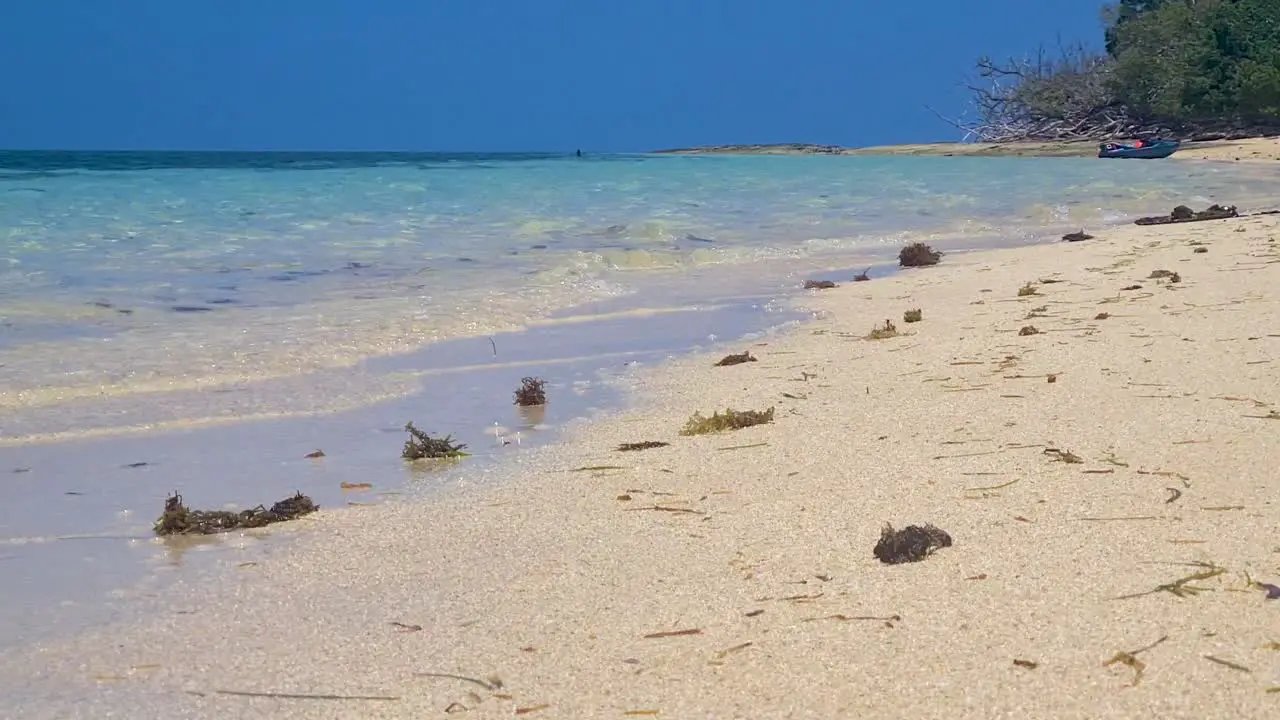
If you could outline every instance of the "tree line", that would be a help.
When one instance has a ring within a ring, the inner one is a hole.
[[[948,120],[966,132],[966,139],[990,142],[1029,140],[1102,140],[1114,138],[1162,136],[1200,139],[1280,134],[1280,0],[1121,0],[1103,8],[1104,50],[1092,50],[1081,44],[1060,47],[1053,55],[1042,49],[1032,57],[1000,63],[988,57],[978,58],[975,77],[965,83],[972,95],[974,118]]]

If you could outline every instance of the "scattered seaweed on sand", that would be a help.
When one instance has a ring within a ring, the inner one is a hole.
[[[707,434],[740,429],[773,422],[775,412],[775,408],[771,407],[764,411],[739,411],[731,409],[726,409],[723,414],[718,411],[708,417],[696,411],[689,419],[680,431],[681,436],[689,436]]]
[[[1082,231],[1065,234],[1061,239],[1067,242],[1079,242],[1094,239],[1094,236],[1088,234],[1081,230]]]
[[[1047,448],[1042,452],[1046,455],[1051,457],[1052,461],[1070,464],[1083,464],[1084,460],[1077,455],[1069,451],[1056,448]]]
[[[1142,226],[1213,220],[1239,217],[1236,206],[1227,207],[1217,204],[1213,204],[1204,210],[1197,212],[1185,205],[1180,205],[1174,208],[1168,216],[1151,216],[1139,218],[1133,222]]]
[[[731,366],[751,362],[757,362],[757,358],[752,355],[748,350],[741,353],[725,355],[722,359],[715,363],[715,366]]]
[[[903,319],[905,323],[913,323],[922,321],[922,310],[920,309],[905,310]]]
[[[1176,272],[1164,269],[1158,269],[1152,271],[1148,278],[1149,279],[1166,279],[1171,283],[1176,283],[1181,281],[1180,275]]]
[[[521,382],[521,387],[514,392],[514,404],[523,407],[546,405],[547,401],[545,390],[546,381],[535,377],[524,377]]]
[[[864,339],[875,340],[886,339],[898,336],[898,332],[896,328],[890,320],[886,319],[883,325],[877,325],[872,330]]]
[[[921,561],[939,548],[952,546],[952,539],[948,533],[930,524],[922,526],[910,525],[895,531],[891,525],[887,523],[882,529],[881,536],[873,550],[875,557],[885,564],[896,564]]]
[[[417,460],[427,458],[435,459],[464,457],[470,454],[462,451],[467,444],[453,442],[451,434],[441,438],[433,438],[426,433],[418,429],[411,422],[405,425],[405,431],[411,435],[406,441],[401,456],[406,460]]]
[[[870,268],[869,267],[861,273],[857,274],[853,277],[854,282],[865,282],[870,280],[869,272]]]
[[[941,260],[943,253],[933,250],[929,245],[917,242],[906,246],[900,250],[899,259],[900,267],[919,267],[937,265]]]
[[[1167,592],[1179,598],[1191,597],[1208,589],[1193,585],[1193,583],[1217,577],[1226,573],[1226,568],[1202,561],[1196,561],[1185,564],[1202,569],[1200,571],[1159,585],[1149,590],[1117,597],[1117,600],[1138,598],[1162,592]]]
[[[624,452],[629,451],[639,451],[669,446],[671,443],[660,441],[642,441],[620,444],[616,449],[616,451]]]
[[[1022,327],[1019,331],[1019,336],[1029,336],[1034,335],[1041,334],[1040,330],[1034,326],[1030,325]]]
[[[829,280],[807,280],[804,284],[804,289],[832,289],[839,286],[834,282]]]
[[[1119,663],[1130,667],[1135,673],[1129,686],[1135,686],[1140,684],[1146,665],[1136,656],[1155,647],[1169,639],[1167,635],[1148,645],[1133,651],[1119,651],[1110,659],[1102,664],[1104,668]]]
[[[1038,290],[1031,282],[1027,282],[1018,290],[1017,295],[1019,297],[1033,296],[1038,294]]]
[[[183,504],[181,495],[175,494],[166,499],[163,513],[156,521],[153,528],[155,534],[162,536],[174,535],[213,534],[235,530],[262,527],[270,524],[292,520],[320,509],[311,499],[299,493],[275,503],[270,509],[260,505],[255,508],[238,512],[219,510],[191,510]]]

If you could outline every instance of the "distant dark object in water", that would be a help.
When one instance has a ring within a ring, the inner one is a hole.
[[[139,462],[129,463],[122,466],[123,469],[136,469],[149,466],[151,463],[144,461]]]
[[[92,301],[87,304],[91,305],[91,306],[103,309],[114,309],[114,305],[110,302],[104,301],[98,301]]]
[[[1152,216],[1140,218],[1134,221],[1137,226],[1156,225],[1234,218],[1239,217],[1236,206],[1225,207],[1214,203],[1203,211],[1197,212],[1184,205],[1178,205],[1168,216]]]
[[[532,406],[545,405],[547,401],[545,390],[546,381],[535,377],[524,377],[521,386],[515,392],[514,404],[521,406]]]
[[[1062,236],[1062,240],[1069,242],[1079,242],[1094,239],[1094,236],[1087,234],[1082,230],[1078,232],[1069,233]]]
[[[239,512],[190,510],[182,502],[181,495],[175,494],[166,500],[163,514],[156,521],[153,528],[157,535],[213,534],[234,530],[260,527],[279,522],[289,521],[318,510],[318,506],[307,496],[299,493],[278,502],[268,509],[261,505],[256,508]]]
[[[896,564],[921,561],[939,548],[952,546],[952,539],[948,533],[930,524],[922,526],[910,525],[896,532],[890,524],[885,524],[881,536],[873,550],[875,557],[885,564]]]
[[[868,268],[859,274],[857,274],[853,277],[854,282],[864,282],[870,280],[869,272],[870,268]]]
[[[543,250],[548,248],[548,246],[544,244],[537,244],[530,246],[530,249],[539,250]]]
[[[353,270],[366,269],[371,267],[370,263],[366,263],[355,261],[349,261],[343,265],[343,269],[348,270]]]
[[[457,258],[458,263],[459,262],[473,263],[477,261],[472,258],[468,257],[461,257]]]
[[[582,150],[578,149],[576,151],[576,156],[580,158],[583,156]]]
[[[757,358],[751,355],[749,351],[745,351],[741,353],[726,355],[722,359],[715,363],[715,366],[731,366],[751,362],[757,362]]]
[[[216,305],[234,304],[239,302],[235,300],[230,298],[216,298],[205,301],[207,304]]]
[[[692,234],[688,234],[684,237],[687,241],[696,242],[707,243],[709,244],[714,243],[714,240],[707,238],[700,237]]]
[[[1140,140],[1130,143],[1108,142],[1099,145],[1098,157],[1106,159],[1158,159],[1167,158],[1180,148],[1180,142],[1176,140],[1153,139],[1144,141]]]
[[[944,254],[933,250],[929,245],[917,242],[906,246],[901,249],[899,256],[899,262],[902,267],[919,267],[937,265]]]
[[[831,289],[839,286],[834,282],[829,280],[807,280],[804,284],[804,289]]]
[[[201,306],[175,305],[170,308],[173,312],[182,313],[195,313],[210,312],[214,309],[212,308]]]
[[[318,449],[307,454],[303,457],[310,459],[322,458],[326,456],[322,449]]]

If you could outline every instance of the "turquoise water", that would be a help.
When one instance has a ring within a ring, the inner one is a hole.
[[[413,383],[359,371],[366,358],[411,351],[433,341],[511,330],[565,308],[629,297],[637,308],[710,301],[749,284],[781,284],[792,271],[891,256],[904,241],[923,239],[942,247],[1050,241],[1064,230],[1115,222],[1182,203],[1235,202],[1272,195],[1280,180],[1247,177],[1243,168],[1191,162],[1105,162],[1089,159],[850,157],[455,155],[423,154],[120,153],[0,152],[0,443],[276,413],[323,412],[403,395]]]

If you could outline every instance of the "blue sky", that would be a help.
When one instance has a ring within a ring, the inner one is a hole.
[[[0,52],[0,147],[90,149],[220,149],[567,150],[630,151],[713,143],[808,142],[855,145],[955,139],[957,134],[922,108],[927,103],[955,113],[966,98],[956,87],[978,54],[1019,55],[1060,36],[1100,44],[1099,0],[787,0],[78,0],[4,0]]]

